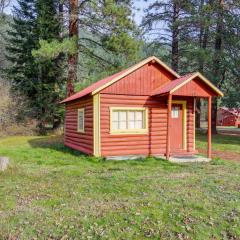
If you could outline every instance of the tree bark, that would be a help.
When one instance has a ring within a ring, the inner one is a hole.
[[[204,24],[203,21],[205,21],[205,18],[202,22],[202,18],[209,17],[208,14],[205,16],[202,11],[202,10],[204,6],[204,0],[201,0],[200,7],[200,13],[201,17],[200,21],[199,40],[199,45],[200,49],[206,50],[207,46],[208,38],[209,27]],[[195,114],[196,114],[195,122],[196,128],[200,128],[201,126],[201,101],[198,97],[196,100],[196,110]],[[202,74],[204,71],[204,60],[202,59],[200,59],[199,64],[199,70]]]
[[[69,54],[68,59],[68,71],[67,90],[67,95],[68,97],[74,94],[74,82],[78,81],[77,80],[77,74],[78,54],[78,0],[70,0],[69,3],[69,36],[71,40],[72,38],[74,45],[75,43],[75,51],[73,54]]]
[[[217,127],[216,129],[217,123],[217,108],[218,110],[217,98],[215,97],[213,98],[212,99],[212,107],[211,122],[212,134],[217,134]]]
[[[60,31],[59,35],[60,39],[63,39],[64,29],[64,11],[63,0],[60,0],[59,3],[59,7],[58,5],[59,11],[59,19],[60,27]]]
[[[172,31],[172,65],[172,69],[177,72],[178,71],[179,59],[179,25],[178,21],[179,19],[180,7],[178,2],[174,2],[173,5],[173,14]]]
[[[195,124],[196,128],[200,128],[201,126],[201,101],[198,97],[196,100],[196,104],[195,115],[196,113]]]
[[[217,11],[218,11],[217,16],[216,36],[215,39],[215,50],[214,63],[214,67],[213,71],[215,79],[215,83],[216,83],[220,82],[221,76],[221,66],[220,68],[221,60],[221,56],[223,45],[223,9],[224,11],[223,6],[224,2],[223,0],[219,0],[219,5]],[[218,105],[217,103],[217,99],[214,99],[212,102],[212,132],[213,134],[217,134],[216,120],[217,118],[217,109]]]

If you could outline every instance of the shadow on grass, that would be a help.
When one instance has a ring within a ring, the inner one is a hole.
[[[82,159],[81,160],[87,161],[93,163],[102,163],[108,165],[115,165],[117,170],[119,166],[123,166],[127,165],[132,166],[137,165],[135,166],[158,165],[160,164],[164,169],[173,168],[185,167],[179,164],[172,163],[164,159],[152,157],[148,157],[143,159],[127,160],[119,160],[121,161],[113,160],[106,160],[103,158],[99,158],[91,156],[89,156],[83,153],[65,146],[64,147],[63,141],[63,137],[61,136],[48,136],[46,137],[42,137],[29,140],[28,141],[28,142],[32,148],[48,149],[63,153],[64,154],[68,154],[73,157],[77,157]],[[46,154],[48,154],[47,151]]]
[[[63,145],[63,137],[61,136],[46,136],[48,137],[44,137],[28,140],[28,143],[34,148],[43,148],[50,149],[75,156],[86,156],[85,154],[75,150],[69,148]]]
[[[63,140],[63,136],[45,136],[47,137],[42,137],[29,140],[28,141],[28,142],[32,148],[44,149],[48,149],[53,150],[57,152],[59,152],[65,155],[70,155],[70,157],[74,157],[72,159],[70,158],[67,162],[69,163],[65,165],[71,164],[70,163],[71,161],[75,162],[77,157],[78,158],[92,163],[96,163],[103,162],[103,160],[102,158],[98,158],[91,156],[86,155],[86,154],[76,150],[72,149],[68,147],[64,146]],[[48,154],[48,152],[45,153]]]

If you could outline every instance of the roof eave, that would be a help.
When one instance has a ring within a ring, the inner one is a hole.
[[[168,93],[172,94],[177,90],[183,86],[187,83],[194,79],[194,78],[198,77],[205,83],[216,93],[218,94],[216,95],[222,97],[225,95],[222,92],[200,73],[198,72],[197,72],[194,74],[185,81],[177,86]]]
[[[200,73],[198,72],[196,72],[183,82],[175,87],[169,91],[168,91],[161,93],[155,93],[151,95],[154,96],[161,96],[169,94],[173,94],[174,96],[174,92],[175,92],[183,86],[195,78],[198,77],[214,91],[217,95],[218,96],[222,97],[225,95],[216,87],[207,79]]]

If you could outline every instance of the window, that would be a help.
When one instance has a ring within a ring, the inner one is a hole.
[[[84,133],[85,132],[84,127],[84,108],[80,109],[78,109],[78,130],[77,128],[78,132],[80,132]]]
[[[113,133],[147,133],[148,129],[147,124],[147,116],[148,118],[147,109],[145,108],[123,108],[125,107],[119,108],[121,107],[117,108],[113,107],[115,108],[111,108],[110,112],[111,116],[111,121],[110,132]]]
[[[180,107],[172,107],[172,118],[178,118],[179,116]]]

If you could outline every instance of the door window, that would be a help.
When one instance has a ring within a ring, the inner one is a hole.
[[[172,118],[178,118],[179,116],[180,107],[175,107],[177,106],[173,107],[172,108]]]

